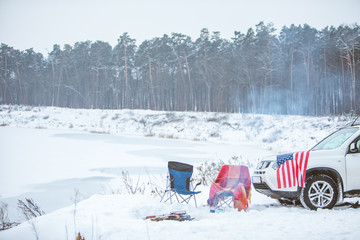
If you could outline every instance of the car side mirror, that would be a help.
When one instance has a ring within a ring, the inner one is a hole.
[[[354,142],[350,144],[350,149],[349,149],[351,153],[356,153],[357,151],[357,149],[355,143]]]

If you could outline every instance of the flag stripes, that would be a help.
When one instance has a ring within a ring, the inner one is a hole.
[[[310,151],[304,152],[299,152],[292,154],[277,155],[277,162],[279,166],[277,170],[277,176],[278,188],[285,188],[297,186],[301,187],[305,187],[306,171],[308,161],[309,157]]]

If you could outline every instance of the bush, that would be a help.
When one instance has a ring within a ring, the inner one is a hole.
[[[2,203],[1,202],[0,211],[0,231],[3,231],[9,229],[18,225],[20,224],[16,222],[11,222],[8,216],[8,204]]]
[[[140,176],[138,178],[136,182],[136,184],[132,179],[127,171],[122,171],[123,182],[125,187],[129,194],[138,194],[136,193],[144,194],[145,190],[145,184],[139,184]]]
[[[25,198],[26,201],[18,200],[18,207],[22,212],[27,221],[28,220],[29,220],[36,217],[41,216],[45,214],[45,212],[41,210],[39,206],[35,203],[33,199],[29,198]]]
[[[225,162],[220,159],[218,161],[214,161],[210,162],[207,161],[201,164],[200,166],[196,167],[197,172],[195,176],[194,175],[194,180],[199,181],[204,185],[207,186],[214,182],[220,170],[223,165],[244,165],[249,167],[253,167],[253,164],[248,160],[244,161],[240,155],[240,157],[236,156],[232,156],[227,162]]]

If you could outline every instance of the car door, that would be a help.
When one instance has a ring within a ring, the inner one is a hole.
[[[356,152],[350,152],[350,150],[346,156],[346,163],[347,183],[347,191],[356,190],[360,190],[360,136],[351,144],[355,144],[356,150],[357,148]]]

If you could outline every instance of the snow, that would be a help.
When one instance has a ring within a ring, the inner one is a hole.
[[[198,209],[194,205],[161,203],[159,196],[151,191],[165,188],[167,161],[186,162],[196,167],[205,162],[227,161],[236,156],[253,171],[258,161],[264,156],[308,148],[339,127],[348,123],[350,117],[316,117],[213,113],[179,112],[166,112],[143,110],[94,110],[0,105],[0,201],[9,204],[9,216],[11,220],[24,222],[18,226],[0,233],[0,239],[61,239],[74,239],[78,231],[87,239],[223,239],[230,238],[253,239],[305,239],[356,239],[360,233],[358,226],[360,222],[359,210],[345,207],[337,207],[331,210],[308,211],[300,207],[279,205],[276,201],[253,191],[251,207],[245,213],[230,209],[218,214],[211,213],[205,205],[208,196],[209,186],[200,186],[201,193],[197,195]],[[16,207],[17,199],[32,198],[47,214],[25,222]],[[184,210],[196,219],[186,222],[154,222],[143,219],[149,215],[168,213],[175,210]],[[123,172],[129,172],[128,179],[134,186],[138,181],[141,191],[131,195],[124,184]]]
[[[358,235],[358,209],[310,211],[300,208],[289,208],[264,204],[254,204],[248,212],[239,212],[232,210],[219,214],[211,214],[206,207],[195,208],[189,205],[169,204],[164,204],[153,198],[146,195],[116,195],[95,195],[77,205],[75,220],[76,224],[76,230],[81,232],[88,239],[107,239],[111,240],[122,239],[238,239],[332,239],[355,239]],[[56,211],[50,214],[34,219],[34,224],[37,229],[39,239],[74,239],[75,231],[73,205]],[[172,211],[174,208],[187,210],[195,220],[188,222],[153,222],[142,219],[148,215]],[[5,231],[0,235],[1,239],[34,239],[34,234],[31,234],[31,225],[23,224],[15,228]]]

